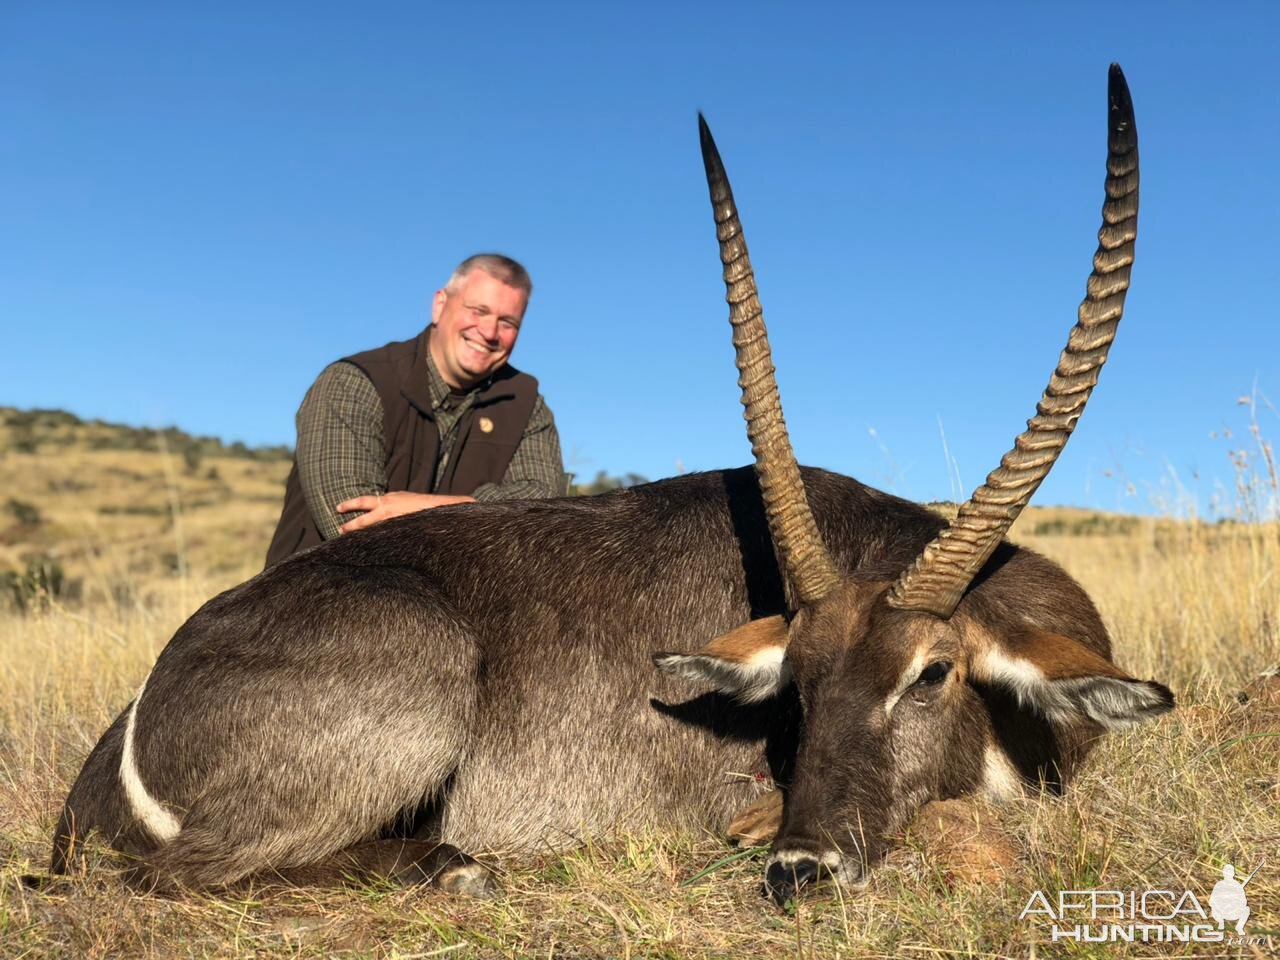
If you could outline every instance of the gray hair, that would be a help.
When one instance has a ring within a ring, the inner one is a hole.
[[[525,267],[516,260],[499,253],[479,253],[468,257],[455,268],[443,289],[451,295],[463,279],[474,270],[479,269],[503,283],[524,292],[527,301],[532,295],[532,281]]]

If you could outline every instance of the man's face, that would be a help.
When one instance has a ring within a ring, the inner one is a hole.
[[[430,344],[432,358],[446,383],[457,389],[467,389],[482,381],[507,361],[515,344],[527,301],[523,292],[502,282],[480,269],[474,269],[463,278],[451,294],[442,288],[433,298],[432,317],[435,328]]]

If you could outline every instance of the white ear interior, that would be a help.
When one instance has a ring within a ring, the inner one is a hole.
[[[667,674],[705,685],[745,702],[757,702],[775,695],[791,682],[791,669],[785,658],[785,648],[777,645],[759,649],[743,662],[712,655],[663,653],[654,655],[654,664]]]
[[[1171,710],[1174,706],[1173,697],[1168,689],[1154,682],[1108,677],[1086,677],[1052,681],[1050,685],[1058,697],[1067,702],[1075,713],[1084,715],[1109,729],[1124,729]]]
[[[994,649],[987,652],[978,665],[976,676],[1011,688],[1021,702],[1031,706],[1050,720],[1070,721],[1084,716],[1109,729],[1120,729],[1132,726],[1172,709],[1174,705],[1173,695],[1165,686],[1154,682],[1107,676],[1090,676],[1065,679],[1050,679],[1030,660],[1007,656]]]

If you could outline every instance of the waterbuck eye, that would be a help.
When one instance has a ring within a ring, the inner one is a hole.
[[[952,669],[953,665],[950,661],[936,661],[925,668],[916,681],[916,685],[925,686],[935,685],[943,681]]]

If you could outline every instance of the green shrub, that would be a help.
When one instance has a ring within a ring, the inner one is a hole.
[[[68,579],[60,562],[46,555],[36,555],[26,558],[25,569],[0,572],[0,596],[5,597],[13,608],[23,613],[44,605],[51,599],[78,600],[82,593],[83,583],[79,578]]]
[[[585,484],[573,484],[570,489],[572,495],[592,495],[619,489],[623,489],[648,482],[647,478],[631,472],[621,476],[608,475],[605,470],[599,470],[592,482]]]
[[[10,497],[6,505],[6,511],[14,517],[20,527],[29,529],[39,526],[43,519],[39,509],[33,504]]]

